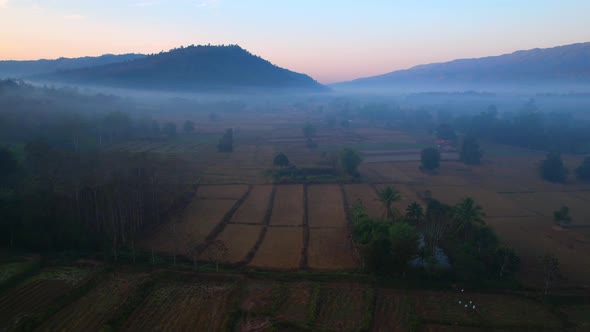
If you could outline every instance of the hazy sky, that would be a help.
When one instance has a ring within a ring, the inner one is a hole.
[[[0,59],[29,59],[84,56],[111,53],[153,53],[183,45],[198,44],[237,44],[277,65],[308,74],[323,83],[327,83],[384,73],[424,63],[443,61],[459,58],[501,54],[518,50],[590,41],[590,0],[333,0],[0,0]]]

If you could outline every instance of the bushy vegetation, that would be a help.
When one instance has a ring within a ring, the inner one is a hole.
[[[280,167],[285,167],[289,165],[290,163],[289,159],[288,158],[285,154],[281,152],[274,157],[273,161],[273,165]]]
[[[466,164],[480,164],[483,153],[476,138],[473,136],[468,136],[463,139],[462,147],[460,153],[460,159]]]
[[[564,165],[562,160],[560,154],[556,153],[551,153],[547,155],[546,159],[541,162],[540,169],[540,173],[542,178],[548,181],[553,182],[560,182],[562,183],[566,181],[567,176],[569,172]]]
[[[360,203],[352,206],[353,235],[353,239],[360,249],[364,268],[371,272],[386,275],[397,272],[404,272],[407,268],[410,260],[417,256],[419,247],[419,235],[415,227],[405,222],[398,222],[394,223],[386,220],[374,220],[369,217],[364,207]]]
[[[456,119],[455,124],[458,128],[471,135],[504,144],[545,151],[558,150],[567,153],[590,153],[590,126],[587,122],[574,120],[570,114],[563,112],[544,113],[538,111],[533,99],[523,106],[521,111],[517,113],[499,115],[496,107],[492,105],[487,111],[476,115],[465,115]]]
[[[360,155],[358,151],[348,148],[346,148],[340,152],[340,165],[344,171],[349,175],[355,177],[359,177],[358,167],[362,161],[362,157]]]
[[[435,148],[427,148],[422,150],[421,155],[421,168],[427,171],[433,171],[439,168],[440,164],[440,152]]]
[[[482,208],[471,198],[466,198],[455,206],[446,205],[431,198],[425,214],[418,203],[411,203],[406,210],[406,219],[400,216],[394,219],[384,220],[370,218],[361,202],[355,204],[351,209],[351,216],[353,227],[353,239],[361,252],[364,268],[373,273],[388,275],[407,271],[412,260],[417,260],[412,269],[423,270],[430,274],[441,264],[438,260],[443,258],[439,252],[441,248],[450,260],[450,273],[455,279],[475,283],[498,280],[508,280],[519,268],[519,259],[512,249],[501,246],[493,230],[484,223],[485,215]],[[381,192],[391,192],[385,189]]]

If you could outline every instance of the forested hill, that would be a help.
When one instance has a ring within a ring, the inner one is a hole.
[[[107,54],[96,57],[62,58],[51,60],[46,59],[29,61],[18,61],[14,60],[0,61],[0,78],[23,78],[34,75],[45,74],[65,70],[70,70],[103,65],[122,62],[138,59],[146,56],[141,54],[128,54],[118,55]]]
[[[278,67],[263,59],[250,53],[235,44],[228,46],[192,46],[175,49],[170,51],[127,62],[60,72],[38,77],[44,80],[78,84],[85,84],[116,87],[145,89],[182,90],[208,90],[250,88],[287,88],[320,90],[326,88],[308,76]]]
[[[339,83],[344,86],[412,85],[442,86],[450,84],[465,84],[465,88],[477,88],[478,84],[490,86],[496,84],[536,85],[545,84],[575,84],[588,86],[590,82],[590,42],[550,48],[519,51],[509,54],[472,59],[461,59],[443,63],[421,65],[405,70],[396,71],[382,75],[358,79],[354,81]]]

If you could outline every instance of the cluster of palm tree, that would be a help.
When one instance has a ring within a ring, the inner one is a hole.
[[[405,211],[405,215],[402,215],[398,208],[394,207],[394,203],[401,201],[403,198],[401,194],[395,187],[389,185],[377,191],[377,200],[382,203],[384,210],[384,216],[389,220],[393,221],[404,220],[416,223],[421,222],[425,219],[432,219],[436,217],[432,214],[446,214],[446,217],[452,220],[451,227],[455,233],[465,236],[475,224],[483,225],[485,214],[482,207],[476,203],[473,198],[467,197],[450,209],[439,209],[431,208],[429,213],[425,214],[423,207],[417,202],[413,202],[408,205]]]

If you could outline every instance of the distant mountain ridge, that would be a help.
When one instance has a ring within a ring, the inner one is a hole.
[[[214,90],[258,88],[287,88],[317,90],[327,89],[307,75],[298,73],[273,65],[268,61],[252,54],[237,45],[221,46],[206,46],[182,47],[166,52],[150,55],[129,61],[108,64],[92,67],[61,71],[49,74],[37,75],[36,79],[75,84],[83,84],[114,87],[143,89],[182,90]]]
[[[406,70],[400,70],[381,75],[358,79],[351,81],[334,84],[345,86],[391,86],[407,84],[425,84],[431,86],[447,84],[470,84],[474,87],[478,84],[557,84],[561,83],[590,84],[590,43],[580,43],[550,48],[519,51],[508,54],[479,58],[454,60],[449,62],[428,64],[416,66]]]
[[[119,55],[107,54],[95,57],[61,58],[51,60],[47,59],[18,61],[20,60],[4,60],[0,61],[0,78],[23,78],[35,75],[46,74],[63,70],[72,70],[87,67],[91,67],[128,61],[146,57],[142,54],[135,54],[131,53]]]

